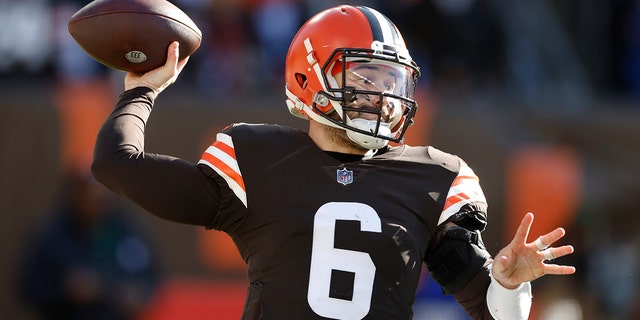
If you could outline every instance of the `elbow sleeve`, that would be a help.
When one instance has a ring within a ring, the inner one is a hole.
[[[473,231],[454,225],[444,229],[443,237],[433,250],[428,253],[425,259],[425,262],[434,280],[439,283],[445,294],[454,294],[463,288],[485,265],[490,256],[483,244],[479,231]]]
[[[512,289],[505,288],[501,285],[491,276],[491,282],[487,290],[487,306],[492,317],[497,320],[524,320],[528,319],[532,303],[531,282],[523,282],[518,288]]]

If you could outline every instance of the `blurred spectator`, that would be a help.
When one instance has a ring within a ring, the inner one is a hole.
[[[637,311],[640,306],[640,259],[637,254],[640,250],[640,234],[637,216],[629,212],[637,212],[639,205],[637,198],[623,191],[619,191],[620,196],[611,198],[602,202],[598,208],[602,214],[597,216],[590,213],[592,219],[585,235],[585,242],[590,250],[587,257],[586,280],[591,292],[593,292],[598,309],[602,310],[609,320],[634,320],[639,318]]]
[[[25,303],[43,319],[63,319],[67,320],[82,319],[135,319],[151,299],[158,285],[159,275],[150,244],[120,208],[116,208],[108,201],[106,189],[95,181],[88,170],[69,172],[60,205],[41,228],[34,233],[24,251],[25,255],[19,267],[19,288]]]
[[[385,1],[373,0],[303,0],[304,6],[306,9],[304,20],[308,19],[314,14],[323,10],[340,5],[345,4],[356,6],[360,5],[363,6],[367,6],[376,9],[385,9],[380,5],[385,3]],[[387,1],[392,6],[408,1],[424,1],[422,0],[397,0],[393,1]],[[385,11],[386,16],[389,12]],[[400,30],[404,33],[406,31]]]
[[[53,58],[54,70],[59,79],[75,82],[82,82],[100,77],[106,74],[108,69],[88,56],[75,41],[68,32],[68,22],[72,15],[91,1],[77,0],[53,0],[51,4],[51,16],[53,28],[52,36],[54,41],[54,50]]]
[[[68,22],[74,13],[90,2],[89,0],[51,0],[52,34],[55,40],[54,44],[53,67],[53,89],[52,102],[58,111],[60,124],[61,144],[60,148],[63,166],[72,166],[76,160],[92,152],[95,138],[102,122],[114,107],[113,91],[118,90],[113,81],[116,75],[123,77],[124,73],[110,69],[93,59],[85,53],[68,32]]]
[[[48,0],[23,0],[19,1],[5,0],[0,0],[0,74],[15,72],[35,73],[42,70],[49,61],[53,40],[49,32],[51,18]]]
[[[262,78],[275,88],[284,89],[284,75],[285,57],[291,41],[298,29],[307,17],[304,15],[305,11],[301,1],[297,0],[256,0],[252,2],[252,25],[257,36],[257,40],[261,50],[261,55],[260,62]]]
[[[470,94],[480,89],[494,89],[502,83],[504,68],[504,45],[502,28],[499,15],[492,0],[460,0],[454,1],[432,0],[423,1],[411,0],[382,4],[385,8],[398,23],[398,27],[405,32],[405,37],[421,67],[428,68],[429,80],[436,90],[443,95],[450,94],[454,96],[461,94]]]
[[[196,54],[199,58],[196,62],[197,70],[186,70],[197,74],[198,87],[205,95],[227,95],[240,94],[244,90],[254,84],[258,83],[254,76],[246,76],[256,74],[255,67],[258,58],[250,58],[258,55],[258,49],[253,43],[253,38],[250,29],[248,14],[244,5],[241,1],[229,0],[211,1],[204,10],[203,19],[204,23],[199,24],[203,32],[203,42]]]
[[[588,272],[589,278],[589,283],[597,297],[601,307],[611,320],[629,320],[636,319],[634,314],[639,297],[639,291],[637,286],[640,282],[638,276],[638,272],[640,272],[640,260],[636,254],[640,251],[637,245],[627,239],[610,240],[602,242],[591,249]]]
[[[622,53],[620,66],[625,90],[635,99],[640,99],[640,1],[635,0],[630,2],[628,10],[625,11],[625,15],[622,21],[621,40]]]
[[[589,106],[593,96],[593,88],[591,84],[591,80],[583,62],[578,55],[571,37],[557,10],[551,5],[551,1],[523,0],[521,1],[495,0],[505,35],[505,92],[523,101],[525,106],[537,110],[552,105],[557,111],[560,105],[567,110],[574,111],[582,111]],[[588,46],[593,47],[591,41]]]

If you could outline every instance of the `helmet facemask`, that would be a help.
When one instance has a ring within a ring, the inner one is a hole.
[[[355,49],[335,49],[322,67],[322,76],[326,90],[316,92],[312,108],[335,126],[345,129],[349,138],[360,146],[367,149],[378,149],[387,145],[389,141],[400,143],[416,112],[417,104],[413,97],[419,73],[418,68],[408,59],[404,59],[393,50]]]

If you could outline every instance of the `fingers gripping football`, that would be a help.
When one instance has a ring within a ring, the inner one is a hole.
[[[155,92],[158,94],[176,81],[180,73],[188,61],[189,57],[179,60],[179,42],[172,42],[167,49],[167,59],[164,65],[158,68],[143,74],[139,74],[131,72],[127,73],[125,80],[125,90],[127,90],[142,86],[151,88]]]
[[[166,47],[173,41],[180,42],[180,59],[190,56],[200,46],[202,39],[202,33],[190,17],[173,3],[165,0],[96,0],[90,2],[74,14],[68,22],[69,31],[77,43],[86,53],[97,61],[111,68],[129,72],[144,73],[157,68],[165,64]]]

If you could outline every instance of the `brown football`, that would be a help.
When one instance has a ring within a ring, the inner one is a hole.
[[[202,33],[190,17],[175,5],[165,0],[95,0],[86,5],[72,16],[68,23],[69,32],[82,49],[90,56],[99,62],[113,69],[142,73],[152,70],[164,64],[166,60],[167,47],[173,41],[179,41],[180,61],[190,55],[199,47],[202,40]]]

